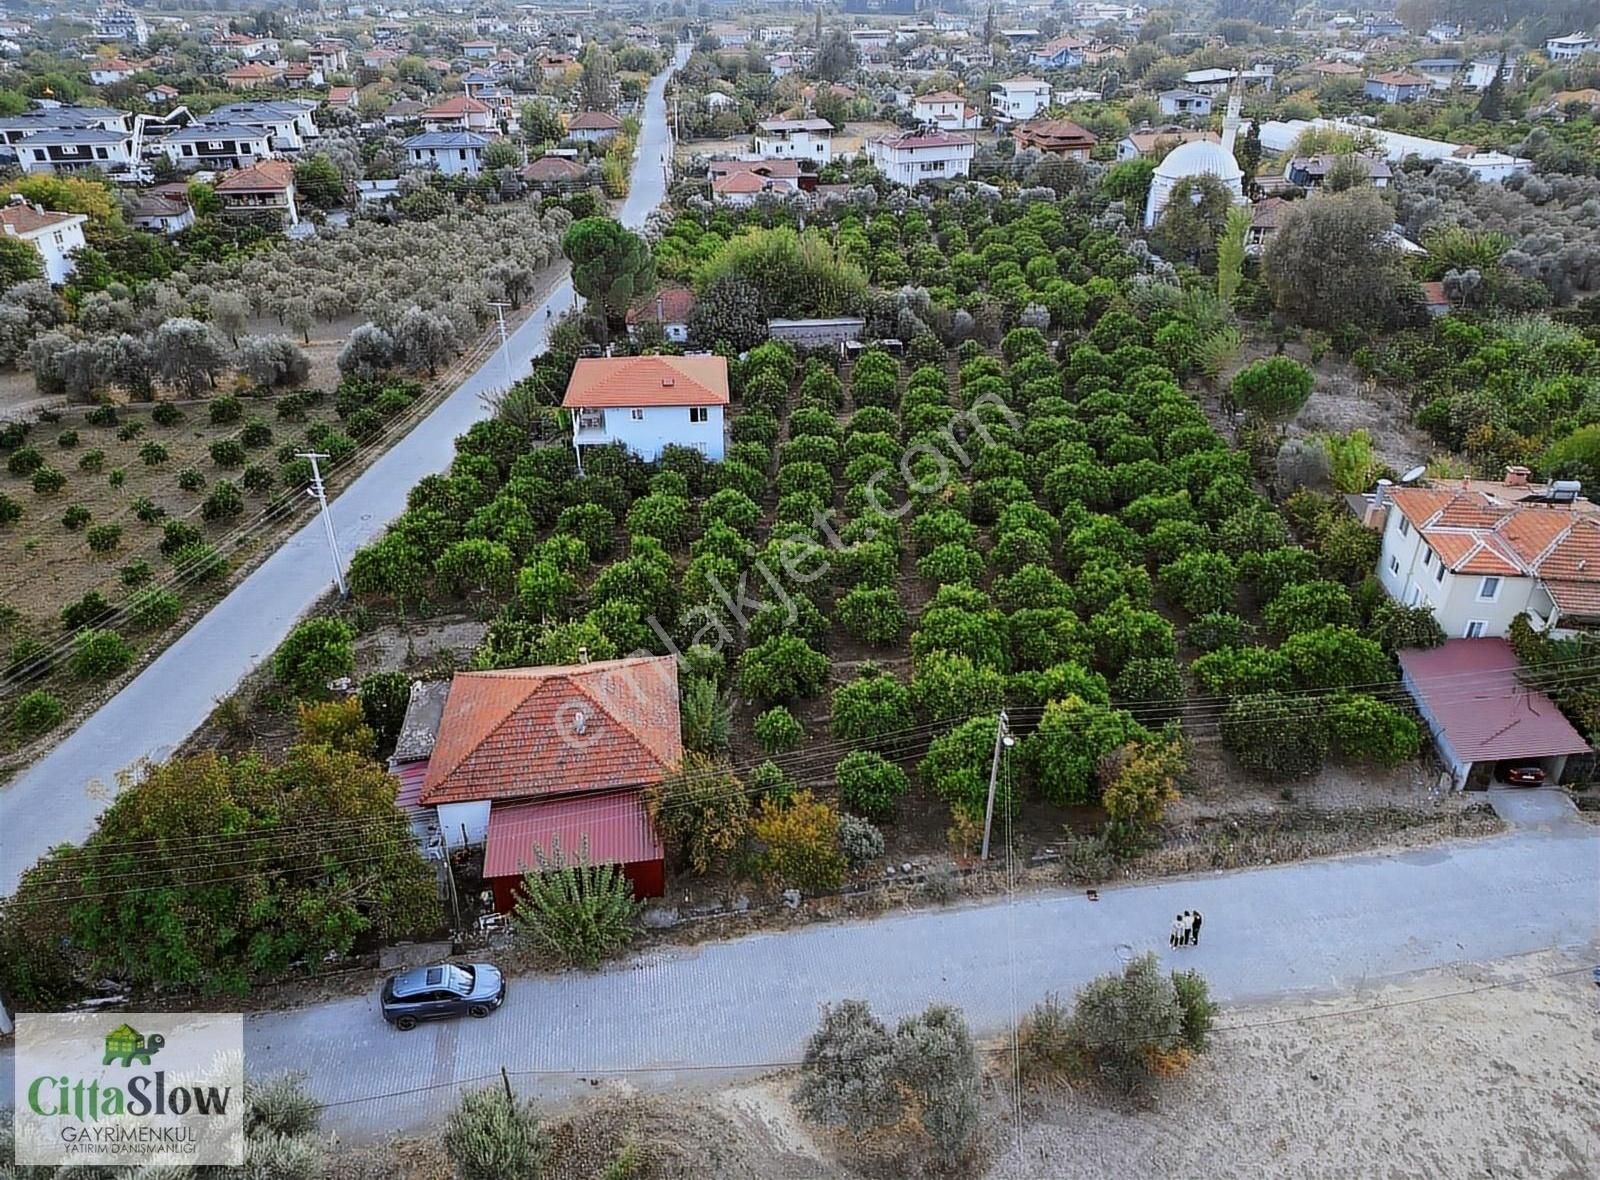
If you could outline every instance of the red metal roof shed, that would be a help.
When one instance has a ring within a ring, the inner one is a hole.
[[[493,808],[489,822],[483,876],[492,883],[498,910],[510,910],[516,888],[526,870],[540,868],[540,856],[550,862],[557,847],[568,865],[585,852],[591,865],[615,864],[622,867],[639,897],[660,896],[664,891],[664,848],[654,829],[640,791],[565,797]]]

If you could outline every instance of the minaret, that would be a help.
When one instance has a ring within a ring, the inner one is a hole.
[[[1242,89],[1237,77],[1231,87],[1224,121],[1221,146],[1226,153],[1232,156],[1238,130],[1241,124],[1242,96]]]

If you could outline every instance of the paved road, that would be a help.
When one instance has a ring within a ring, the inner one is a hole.
[[[215,704],[276,648],[298,618],[333,586],[333,571],[321,524],[314,518],[148,667],[49,754],[0,791],[0,893],[11,893],[20,874],[55,844],[84,839],[108,801],[118,773],[144,759],[163,759],[203,722]],[[559,316],[577,300],[569,280],[563,280],[510,338],[505,352],[496,351],[442,404],[359,477],[331,506],[345,557],[380,533],[404,508],[407,491],[424,476],[446,469],[453,457],[453,440],[487,412],[482,397],[528,372],[532,357],[544,350],[547,321],[542,306]],[[622,222],[638,228],[665,196],[665,174],[661,160],[671,149],[663,95],[668,73],[661,74],[649,88],[630,193],[620,214]]]
[[[246,1024],[246,1061],[254,1071],[300,1070],[329,1108],[326,1122],[349,1139],[403,1133],[429,1125],[451,1107],[456,1086],[510,1069],[518,1090],[547,1100],[586,1091],[591,1077],[625,1069],[635,1085],[664,1089],[745,1076],[798,1057],[822,1002],[860,996],[891,1018],[941,999],[959,1005],[984,1036],[1006,1028],[1014,1003],[1022,1011],[1052,990],[1069,994],[1089,978],[1117,968],[1121,955],[1149,950],[1202,971],[1223,1000],[1362,989],[1403,973],[1551,948],[1593,946],[1600,912],[1600,830],[1574,819],[1486,840],[1105,890],[1094,904],[1078,893],[1036,894],[1005,902],[919,911],[650,954],[603,972],[515,979],[505,1008],[483,1022],[467,1020],[401,1033],[384,1026],[370,996],[253,1017]],[[1164,942],[1174,912],[1193,906],[1207,915],[1201,947],[1170,953]],[[0,1096],[9,1092],[9,1058],[0,1057]]]

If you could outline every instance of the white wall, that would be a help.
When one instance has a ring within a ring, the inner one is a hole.
[[[707,422],[690,423],[690,407],[674,407],[646,407],[639,411],[643,417],[633,418],[634,411],[627,408],[608,407],[604,410],[605,426],[601,430],[589,429],[579,431],[575,437],[580,446],[621,442],[635,454],[647,461],[658,459],[663,448],[669,445],[695,446],[700,444],[707,459],[719,462],[724,456],[724,406],[707,406]]]
[[[77,222],[47,229],[28,239],[41,256],[46,277],[51,284],[60,285],[66,283],[76,266],[69,256],[71,252],[86,245],[81,222]]]
[[[1493,601],[1480,600],[1484,576],[1446,572],[1441,581],[1438,575],[1441,560],[1435,552],[1430,560],[1429,550],[1415,526],[1402,531],[1403,513],[1391,505],[1385,525],[1378,572],[1380,581],[1391,597],[1402,604],[1428,606],[1449,638],[1463,638],[1471,621],[1484,622],[1482,637],[1504,637],[1517,614],[1531,609],[1543,617],[1549,617],[1548,598],[1534,577],[1502,577]]]
[[[441,833],[448,848],[454,849],[463,846],[463,827],[468,845],[481,845],[486,839],[491,806],[488,800],[440,804],[436,808]]]
[[[453,148],[419,149],[407,149],[412,165],[422,167],[435,166],[442,174],[477,176],[480,170],[480,151],[472,148]]]

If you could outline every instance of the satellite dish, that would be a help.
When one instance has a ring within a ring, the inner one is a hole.
[[[1411,484],[1426,474],[1426,465],[1419,465],[1409,470],[1400,477],[1401,484]]]

